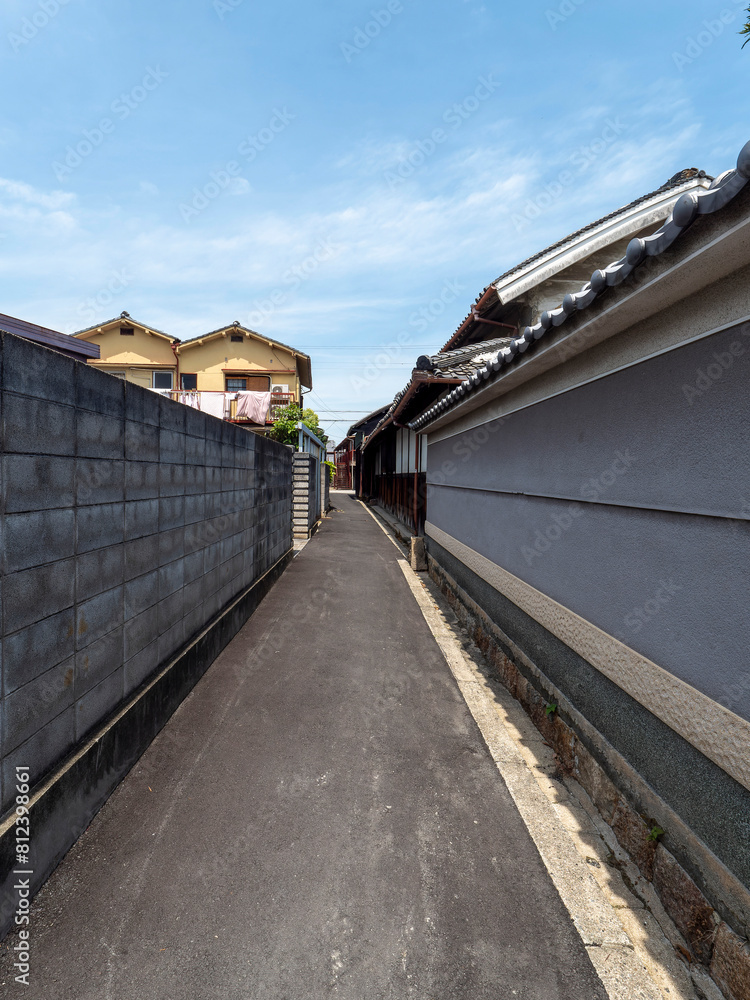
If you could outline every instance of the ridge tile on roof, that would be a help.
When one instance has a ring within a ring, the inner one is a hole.
[[[78,337],[83,334],[91,332],[114,323],[131,323],[144,329],[161,335],[179,344],[179,339],[174,337],[151,325],[142,323],[134,319],[127,312],[123,312],[118,316],[105,321],[98,322],[88,327],[73,333],[72,336]]]
[[[461,400],[485,382],[494,381],[504,373],[504,368],[512,363],[550,330],[563,326],[571,316],[586,309],[607,290],[617,286],[627,279],[647,258],[662,255],[701,215],[710,215],[720,211],[742,191],[750,180],[750,140],[740,151],[735,168],[722,173],[706,190],[685,192],[676,202],[669,217],[656,232],[644,238],[634,237],[627,248],[626,255],[603,269],[597,269],[578,293],[565,295],[561,306],[551,311],[545,311],[534,326],[527,326],[519,337],[513,338],[508,346],[501,349],[496,359],[481,368],[408,425],[413,430],[420,430],[443,413],[457,405]]]

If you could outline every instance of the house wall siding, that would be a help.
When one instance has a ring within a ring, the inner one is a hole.
[[[285,447],[20,339],[2,335],[2,581],[2,806],[11,801],[15,765],[28,765],[35,783],[224,607],[277,563],[291,548],[291,453]]]
[[[252,372],[263,373],[274,372],[270,376],[271,384],[289,384],[289,393],[294,393],[299,399],[296,360],[291,353],[246,336],[242,343],[232,342],[229,334],[225,337],[216,337],[203,343],[179,347],[180,373],[198,373],[197,388],[203,391],[223,391],[225,387],[225,373],[234,372],[239,375]]]
[[[141,327],[127,319],[124,319],[114,327],[104,329],[102,333],[86,336],[87,341],[100,347],[100,360],[88,363],[103,370],[124,371],[126,380],[145,387],[150,387],[152,383],[152,370],[171,370],[173,374],[173,383],[176,369],[176,361],[169,340],[164,337],[150,335]],[[120,326],[131,326],[134,331],[133,336],[124,336],[120,334]]]

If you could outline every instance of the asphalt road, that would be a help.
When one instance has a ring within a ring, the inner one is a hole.
[[[331,997],[346,1000],[606,1000],[598,978],[398,566],[398,553],[366,511],[349,497],[338,497],[338,507],[171,720],[40,893],[31,914],[31,987],[13,984],[10,954],[15,938],[5,939],[0,957],[0,995],[61,1000],[204,1000],[320,1000]]]

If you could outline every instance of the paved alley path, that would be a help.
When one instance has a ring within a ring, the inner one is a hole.
[[[0,996],[72,1000],[324,1000],[607,1000],[593,968],[399,568],[397,551],[361,504],[339,493],[334,511],[117,790],[37,898],[31,919],[31,988],[14,985],[6,940],[0,962]]]

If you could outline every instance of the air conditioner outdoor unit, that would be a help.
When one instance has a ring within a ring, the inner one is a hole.
[[[271,387],[272,393],[278,393],[289,394],[289,386],[281,384],[276,384]]]

